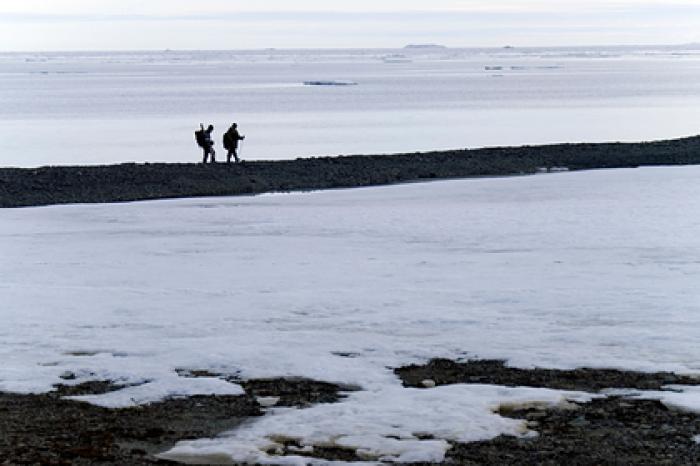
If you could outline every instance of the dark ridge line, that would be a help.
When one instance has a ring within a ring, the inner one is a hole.
[[[394,369],[394,373],[399,377],[405,387],[426,388],[453,384],[488,384],[514,387],[523,386],[561,390],[584,391],[595,393],[610,389],[663,390],[665,386],[674,385],[700,386],[700,376],[679,375],[671,372],[642,372],[612,369],[580,368],[572,370],[537,368],[523,369],[506,366],[505,361],[499,360],[471,360],[460,362],[444,359],[434,359],[424,364],[415,364]],[[425,381],[431,381],[430,385],[426,387]]]
[[[131,163],[95,166],[52,166],[36,168],[0,168],[0,207],[23,207],[75,203],[103,203],[190,197],[246,195],[272,192],[302,191],[384,185],[416,181],[477,177],[534,174],[543,168],[564,167],[571,171],[607,168],[629,168],[642,166],[700,164],[700,135],[686,138],[651,142],[629,143],[586,143],[456,150],[379,155],[360,155],[273,161],[254,161],[231,165],[223,164],[207,165],[191,163]]]

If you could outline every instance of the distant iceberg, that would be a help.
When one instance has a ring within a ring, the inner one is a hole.
[[[314,80],[310,81],[304,81],[303,85],[312,86],[342,86],[357,85],[357,82],[340,80]]]

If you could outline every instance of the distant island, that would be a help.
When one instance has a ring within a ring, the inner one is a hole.
[[[404,49],[446,49],[447,47],[443,45],[438,44],[434,44],[428,43],[430,44],[409,44],[405,46],[404,45]]]

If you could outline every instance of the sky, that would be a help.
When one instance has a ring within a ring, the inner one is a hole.
[[[260,0],[256,2],[232,0],[210,0],[203,2],[176,0],[0,0],[0,51],[107,50],[210,49],[305,48],[401,47],[410,43],[437,43],[454,47],[644,44],[676,44],[700,42],[700,0],[340,0]]]

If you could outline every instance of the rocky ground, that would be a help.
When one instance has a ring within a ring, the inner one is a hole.
[[[7,464],[42,464],[61,465],[86,464],[122,465],[171,464],[151,456],[184,439],[210,437],[234,428],[243,420],[262,414],[261,397],[279,397],[278,405],[304,407],[314,403],[336,402],[345,388],[326,383],[299,379],[243,380],[246,394],[241,396],[201,396],[169,400],[137,408],[110,410],[60,398],[66,395],[99,393],[118,388],[108,382],[93,382],[72,387],[58,386],[55,392],[42,395],[0,394],[0,458]],[[489,441],[452,445],[445,464],[476,465],[566,464],[577,465],[700,465],[700,445],[693,440],[700,432],[700,415],[668,409],[661,402],[615,396],[557,409],[502,407],[498,414],[527,421],[529,427],[539,433],[538,437],[523,439],[504,436]],[[609,388],[661,389],[665,385],[697,384],[699,379],[667,373],[642,373],[611,370],[580,369],[569,371],[538,369],[527,370],[508,368],[500,361],[461,361],[435,360],[425,365],[399,368],[395,372],[407,386],[429,389],[433,384],[471,383],[542,387],[596,392]],[[331,460],[360,460],[353,451],[335,448],[316,448],[309,456]],[[180,375],[195,377],[216,376],[205,371],[192,371]],[[287,446],[291,454],[297,446],[291,441]]]
[[[252,194],[276,191],[308,190],[378,185],[421,180],[527,174],[565,167],[570,170],[629,167],[648,165],[700,164],[700,136],[682,139],[647,143],[567,144],[403,154],[311,158],[283,161],[246,162],[239,164],[127,164],[104,166],[43,167],[30,169],[0,168],[0,207],[17,207],[55,204],[115,202],[166,198]]]
[[[700,465],[700,445],[693,440],[700,432],[700,415],[670,409],[658,401],[643,400],[626,397],[607,397],[580,404],[572,404],[571,409],[511,409],[504,406],[498,413],[504,416],[527,420],[530,428],[540,434],[532,440],[503,436],[490,441],[454,445],[448,453],[448,463],[468,465],[490,464],[495,465],[519,465],[526,464],[551,465]],[[678,376],[672,373],[643,373],[628,371],[589,369],[584,368],[570,371],[543,369],[526,370],[506,367],[502,361],[471,361],[459,363],[447,360],[434,360],[425,365],[404,367],[395,371],[406,386],[423,387],[426,380],[434,381],[436,386],[457,383],[472,383],[538,387],[557,389],[596,392],[611,388],[625,388],[647,390],[660,390],[666,385],[700,385],[700,378]]]
[[[56,391],[41,395],[24,395],[0,393],[0,465],[28,464],[57,465],[145,465],[174,463],[157,459],[152,455],[166,450],[180,440],[211,437],[234,428],[243,420],[264,414],[258,397],[276,396],[280,398],[276,406],[294,406],[303,407],[313,403],[338,401],[339,386],[302,379],[270,379],[266,380],[252,380],[242,383],[247,393],[242,396],[200,396],[172,399],[135,408],[119,409],[106,409],[80,402],[62,399],[63,396],[103,393],[120,387],[107,382],[91,382],[73,386],[58,385]]]

